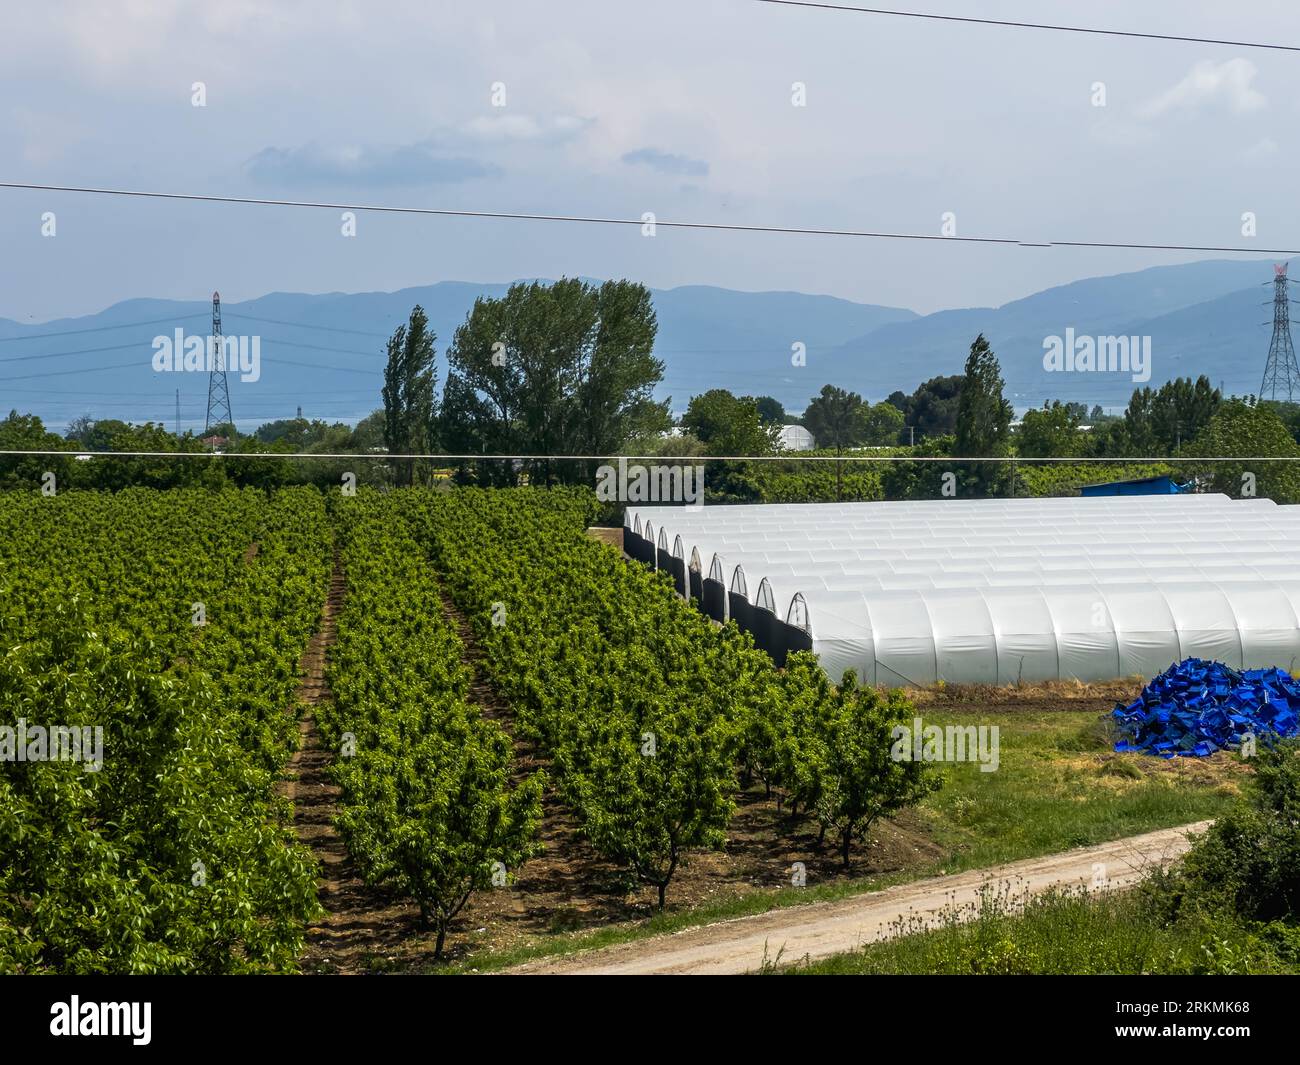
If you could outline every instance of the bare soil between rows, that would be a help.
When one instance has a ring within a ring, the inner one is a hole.
[[[324,748],[315,724],[314,707],[332,697],[325,678],[325,666],[346,588],[337,558],[320,626],[303,656],[301,744],[291,763],[287,792],[294,803],[297,833],[321,863],[319,898],[327,915],[310,925],[300,965],[304,973],[341,974],[420,972],[435,969],[433,933],[420,928],[417,906],[386,891],[367,887],[354,868],[335,826],[339,796],[327,773],[334,754]],[[908,810],[875,825],[865,846],[855,843],[849,868],[844,870],[831,840],[818,845],[816,823],[802,815],[792,818],[758,787],[740,793],[726,846],[718,851],[689,853],[667,892],[669,913],[758,893],[774,893],[790,886],[793,863],[804,862],[808,883],[825,885],[934,868],[946,855],[920,815]],[[511,885],[474,894],[450,930],[445,951],[447,961],[464,961],[481,952],[499,952],[546,936],[641,920],[658,913],[654,888],[629,882],[625,872],[599,856],[580,834],[576,819],[549,781],[543,798],[542,853],[517,870]],[[1007,711],[1095,710],[1100,714],[1116,702],[1131,699],[1140,686],[1132,681],[1101,685],[1043,685],[1031,687],[926,689],[908,693],[922,710]],[[487,678],[482,652],[466,619],[444,593],[444,614],[461,638],[473,677],[468,696],[484,716],[498,722],[513,739],[516,779],[551,767],[548,757],[527,737],[520,735],[508,706]]]

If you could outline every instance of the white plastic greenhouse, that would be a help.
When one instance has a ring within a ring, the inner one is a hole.
[[[789,649],[812,648],[833,680],[852,668],[863,680],[880,685],[923,685],[938,681],[1001,684],[1065,678],[1100,680],[1137,675],[1148,678],[1189,655],[1214,659],[1237,668],[1277,666],[1291,671],[1300,655],[1300,508],[1215,494],[1002,500],[628,508],[625,518],[628,553],[671,573],[679,589],[719,621],[732,617],[781,663]]]

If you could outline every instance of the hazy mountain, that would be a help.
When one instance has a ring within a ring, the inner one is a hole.
[[[652,291],[659,322],[657,352],[667,366],[660,392],[680,412],[691,395],[714,387],[774,396],[797,411],[830,381],[878,400],[897,388],[909,391],[929,376],[960,372],[972,339],[982,330],[995,348],[1017,407],[1038,405],[1046,398],[1075,399],[1112,406],[1124,405],[1136,384],[1131,373],[1048,373],[1043,368],[1044,338],[1074,329],[1076,335],[1151,337],[1150,383],[1203,372],[1237,394],[1257,390],[1268,345],[1272,270],[1268,261],[1209,261],[1089,279],[1045,290],[1000,307],[947,310],[921,317],[908,310],[792,292],[751,293],[699,285]],[[444,350],[478,296],[500,296],[508,286],[450,281],[388,293],[272,294],[222,307],[225,335],[261,338],[261,374],[256,382],[230,377],[232,405],[241,428],[292,415],[300,404],[306,416],[353,421],[379,406],[385,340],[417,302],[424,306],[439,339],[440,379],[445,379]],[[181,389],[181,428],[203,428],[208,375],[194,372],[160,373],[152,369],[155,336],[206,336],[210,330],[210,302],[133,299],[88,316],[31,326],[0,318],[0,406],[38,413],[55,429],[79,414],[174,424],[176,389]],[[792,364],[793,346],[802,345],[807,365]]]
[[[260,338],[261,372],[256,382],[228,376],[235,420],[246,429],[276,418],[292,417],[300,403],[306,416],[353,421],[379,406],[386,340],[417,303],[423,306],[438,337],[440,382],[446,378],[445,350],[478,296],[501,296],[509,285],[445,282],[387,293],[323,294],[272,293],[254,300],[222,304],[224,335]],[[210,334],[211,300],[179,301],[133,298],[93,315],[32,326],[0,319],[0,405],[35,412],[57,429],[79,414],[174,423],[176,389],[181,389],[181,428],[202,428],[206,411],[207,374],[153,370],[154,338],[183,330],[186,337]],[[810,352],[827,350],[888,323],[916,319],[915,312],[792,292],[751,293],[701,286],[652,291],[659,324],[657,351],[668,367],[659,397],[673,396],[676,409],[683,409],[691,394],[721,385],[759,394],[776,393],[802,406],[809,393],[808,368],[796,370],[790,365],[792,343],[803,342]]]
[[[1000,307],[943,311],[908,322],[886,325],[842,345],[827,355],[823,377],[874,398],[934,375],[960,373],[972,339],[983,331],[1000,360],[1009,393],[1018,407],[1039,405],[1046,398],[1076,399],[1106,405],[1123,405],[1137,384],[1130,373],[1094,372],[1046,372],[1043,362],[1045,338],[1074,330],[1075,335],[1151,337],[1150,382],[1153,386],[1172,377],[1205,374],[1232,392],[1242,394],[1258,390],[1271,332],[1272,269],[1270,262],[1215,261],[1147,269],[1136,273],[1089,279],[1049,289]]]

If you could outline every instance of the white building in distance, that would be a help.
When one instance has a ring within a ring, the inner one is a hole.
[[[816,444],[812,432],[800,425],[783,425],[780,430],[779,443],[781,450],[792,451],[807,451],[815,449]]]

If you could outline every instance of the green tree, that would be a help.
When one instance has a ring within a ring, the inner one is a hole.
[[[1295,440],[1300,443],[1300,403],[1268,400],[1260,400],[1259,406],[1276,414],[1287,427]]]
[[[1194,442],[1181,451],[1184,456],[1221,458],[1252,457],[1300,458],[1300,450],[1284,423],[1273,411],[1249,401],[1233,399],[1224,402]],[[1195,473],[1214,491],[1236,496],[1253,495],[1271,498],[1282,504],[1300,503],[1300,463],[1293,461],[1267,461],[1258,463],[1240,462],[1189,463],[1187,467],[1179,466],[1183,473]]]
[[[874,446],[888,446],[898,444],[904,428],[905,420],[903,413],[894,405],[888,402],[881,402],[870,406],[864,405],[862,414],[863,428],[863,443]]]
[[[444,395],[443,425],[455,451],[474,452],[612,455],[631,435],[669,426],[667,406],[652,399],[653,388],[662,377],[663,364],[651,355],[658,324],[647,288],[625,280],[593,286],[575,278],[551,283],[514,284],[501,299],[479,299],[455,335],[449,353],[450,369]],[[589,480],[595,464],[544,460],[528,472],[532,482]],[[514,468],[480,464],[479,477],[513,482]]]
[[[509,741],[496,723],[451,716],[442,722],[446,732],[408,737],[404,743],[391,742],[362,747],[347,768],[349,802],[339,822],[352,853],[359,858],[369,884],[387,884],[418,903],[422,926],[436,931],[435,957],[441,959],[447,931],[474,891],[492,888],[494,871],[513,870],[539,851],[535,839],[541,816],[542,775],[534,774],[513,788],[509,781],[513,755]]]
[[[594,847],[604,855],[629,867],[638,879],[657,888],[659,908],[664,908],[667,890],[687,848],[720,847],[725,842],[727,826],[734,811],[735,760],[740,747],[740,729],[724,715],[724,707],[679,706],[648,708],[638,722],[624,719],[629,727],[584,738],[589,750],[569,749],[562,756],[573,767],[568,788]]]
[[[680,424],[686,434],[699,441],[707,455],[720,456],[768,455],[777,451],[781,426],[775,423],[765,423],[760,416],[757,403],[752,397],[734,395],[726,389],[714,389],[691,398]],[[737,501],[758,499],[759,490],[749,475],[749,463],[719,462],[705,463],[705,477],[711,497]]]
[[[950,464],[931,461],[907,462],[900,459],[887,464],[881,479],[884,498],[890,500],[940,499],[943,486],[943,475],[954,467]],[[919,458],[935,458],[954,455],[954,440],[952,436],[929,438],[909,449],[909,453]]]
[[[428,453],[434,446],[437,414],[435,388],[437,374],[434,344],[436,336],[428,327],[427,315],[418,304],[412,311],[408,323],[398,327],[388,342],[382,393],[385,413],[384,442],[390,453]],[[400,483],[408,486],[414,483],[415,463],[413,459],[399,463]]]
[[[862,397],[827,383],[804,411],[803,423],[813,435],[819,447],[833,447],[840,454],[844,448],[858,446],[865,440],[865,431]]]
[[[1190,442],[1208,425],[1222,402],[1222,395],[1203,374],[1194,382],[1189,378],[1180,378],[1169,381],[1154,390],[1146,387],[1134,391],[1123,419],[1123,435],[1116,440],[1130,456],[1170,456]]]
[[[1293,926],[1300,920],[1300,758],[1295,740],[1261,748],[1254,761],[1255,774],[1246,794],[1195,842],[1178,870],[1162,886],[1171,892],[1175,908],[1258,922],[1284,921]]]
[[[972,344],[966,364],[956,420],[955,445],[958,456],[995,458],[1005,456],[1009,449],[1009,427],[1014,414],[1013,406],[1003,396],[1004,383],[996,356],[981,333]],[[989,494],[1006,482],[1005,470],[998,463],[976,463],[965,473],[968,482],[978,494]]]
[[[738,397],[725,389],[714,389],[692,397],[680,425],[706,446],[708,453],[714,455],[764,455],[774,452],[780,426],[764,423],[755,400],[747,396]]]
[[[180,487],[196,483],[201,479],[207,461],[133,456],[111,459],[97,457],[77,464],[74,474],[77,485],[117,491],[132,485],[163,489]],[[200,452],[204,450],[200,442],[188,433],[179,438],[159,424],[147,423],[138,426],[114,420],[104,420],[96,423],[89,435],[94,452]]]
[[[844,679],[825,726],[826,769],[821,794],[815,809],[821,823],[838,834],[843,867],[848,868],[852,839],[865,840],[870,828],[879,818],[916,803],[941,785],[922,762],[895,760],[890,755],[892,729],[910,718],[914,708],[896,691],[883,698],[873,689],[856,689],[851,671]]]
[[[384,436],[385,412],[382,408],[373,412],[360,420],[353,429],[347,445],[348,449],[360,452],[365,452],[383,447]]]
[[[0,455],[0,487],[39,490],[42,486],[42,477],[47,471],[56,474],[55,486],[66,484],[73,468],[73,459],[47,456]],[[8,416],[0,422],[0,450],[29,451],[73,451],[75,446],[56,434],[46,430],[40,418],[34,415],[20,414],[13,409]]]
[[[905,416],[905,427],[910,428],[917,441],[931,437],[947,435],[954,433],[959,399],[963,383],[962,375],[932,377],[918,387],[910,397],[904,397],[899,391],[894,393],[885,401],[902,410]]]
[[[1083,448],[1082,435],[1079,430],[1082,404],[1063,404],[1059,401],[1045,402],[1042,409],[1026,411],[1015,437],[1016,451],[1022,456],[1040,458],[1071,457],[1081,455]]]
[[[756,401],[760,416],[763,422],[768,423],[785,424],[787,417],[786,412],[782,404],[771,396],[760,396]]]

